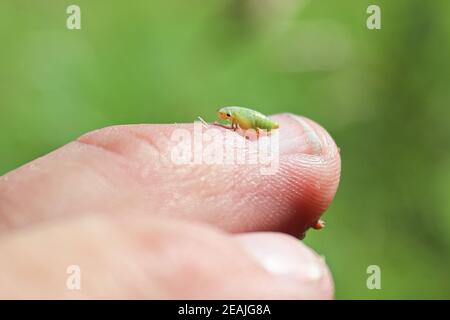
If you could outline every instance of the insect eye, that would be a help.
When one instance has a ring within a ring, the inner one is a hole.
[[[229,113],[225,114],[229,117],[231,117],[231,114]]]

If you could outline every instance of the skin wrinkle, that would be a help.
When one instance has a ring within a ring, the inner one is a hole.
[[[83,139],[82,138],[84,137],[81,137],[79,138],[73,142],[70,143],[73,144],[77,144],[77,143],[83,146],[88,147],[96,148],[103,151],[103,152],[111,154],[114,156],[124,158],[122,159],[126,159],[126,157],[122,154],[113,149],[107,147],[101,144],[93,143],[92,144],[89,140]]]

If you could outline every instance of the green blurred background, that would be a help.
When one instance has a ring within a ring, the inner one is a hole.
[[[335,200],[325,216],[327,227],[324,232],[309,232],[305,241],[325,257],[335,277],[337,298],[450,298],[450,18],[450,0],[345,1],[325,0],[225,0],[113,1],[107,0],[48,1],[1,0],[0,8],[0,175],[52,150],[90,130],[114,124],[132,123],[191,122],[199,115],[213,121],[217,106],[228,105],[252,106],[267,114],[288,111],[307,116],[326,126],[342,150],[342,181]],[[368,30],[366,26],[368,4],[379,4],[382,11],[382,30]],[[81,30],[66,30],[66,7],[74,3],[81,7]],[[382,290],[368,290],[366,268],[373,264],[381,266]]]

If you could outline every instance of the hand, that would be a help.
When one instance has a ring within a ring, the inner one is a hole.
[[[256,165],[177,165],[170,161],[174,143],[170,138],[175,127],[193,131],[193,125],[134,125],[110,127],[89,133],[59,149],[18,169],[0,177],[0,298],[189,298],[193,299],[238,298],[298,299],[333,298],[333,284],[329,271],[322,259],[293,236],[298,236],[316,221],[332,200],[338,186],[340,171],[340,158],[336,145],[326,131],[311,120],[287,114],[272,117],[279,123],[280,158],[279,169],[275,175],[261,175]],[[67,268],[76,264],[81,270],[80,290],[67,289]],[[221,133],[228,129],[217,128]]]

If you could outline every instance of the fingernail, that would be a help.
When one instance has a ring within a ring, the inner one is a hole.
[[[284,152],[291,150],[296,153],[301,153],[313,155],[321,155],[323,150],[322,141],[317,132],[309,121],[302,117],[289,113],[285,113],[279,116],[284,117],[283,125],[281,128],[283,136]]]
[[[323,280],[327,274],[327,270],[326,266],[321,258],[297,239],[293,237],[279,233],[261,232],[259,233],[249,233],[236,236],[236,237],[246,251],[258,261],[264,269],[274,276],[290,280],[306,282],[319,282]]]

